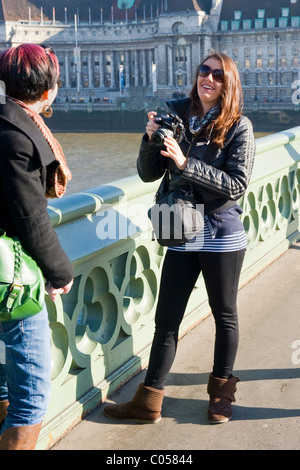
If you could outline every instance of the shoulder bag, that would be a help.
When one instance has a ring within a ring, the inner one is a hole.
[[[191,240],[204,228],[204,212],[202,204],[197,204],[193,191],[192,184],[188,190],[177,188],[169,191],[169,183],[170,175],[168,169],[164,176],[156,194],[154,206],[149,209],[148,214],[152,224],[155,237],[159,244],[163,246],[177,246],[182,245]]]
[[[45,291],[45,281],[41,270],[37,264],[23,248],[17,237],[7,237],[5,231],[0,229],[0,321],[5,321],[20,320],[36,314],[41,311],[44,303]]]

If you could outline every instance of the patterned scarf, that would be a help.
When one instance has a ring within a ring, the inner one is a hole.
[[[54,172],[47,176],[46,187],[46,192],[45,196],[48,198],[61,198],[65,194],[68,181],[72,179],[72,175],[69,169],[61,146],[50,130],[46,125],[42,117],[31,109],[23,102],[14,98],[8,97],[21,106],[34,122],[42,133],[53,153],[55,158],[60,164]]]
[[[220,104],[218,104],[214,106],[201,118],[198,116],[191,116],[189,122],[189,129],[192,134],[197,134],[206,127],[208,123],[212,121],[217,117],[220,112]]]

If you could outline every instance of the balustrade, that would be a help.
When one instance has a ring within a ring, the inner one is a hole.
[[[138,177],[134,176],[53,201],[49,204],[49,215],[61,242],[73,264],[75,272],[74,286],[69,294],[57,299],[55,304],[47,297],[47,304],[52,335],[52,400],[40,437],[38,448],[48,448],[71,426],[80,420],[81,416],[95,407],[109,394],[147,364],[154,328],[154,316],[164,249],[151,239],[151,227],[147,217],[147,208],[151,205],[158,182],[145,184]],[[252,178],[247,192],[240,201],[243,211],[242,219],[248,236],[248,248],[240,283],[244,284],[282,253],[299,238],[300,180],[300,126],[281,133],[258,139],[256,157]],[[182,335],[209,314],[203,280],[200,275],[188,304],[181,330]]]

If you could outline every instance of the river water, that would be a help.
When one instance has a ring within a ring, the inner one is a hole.
[[[137,174],[136,165],[136,161],[142,136],[142,134],[128,133],[54,133],[60,143],[64,151],[68,165],[72,173],[72,180],[68,183],[67,194],[78,192],[123,178]],[[264,135],[257,133],[256,138]]]

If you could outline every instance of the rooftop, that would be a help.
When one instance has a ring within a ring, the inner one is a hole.
[[[29,7],[32,21],[40,21],[41,15],[41,7],[43,10],[43,20],[48,21],[53,20],[53,13],[56,20],[64,22],[67,14],[68,21],[73,18],[76,13],[81,21],[88,21],[90,17],[92,21],[99,21],[101,16],[103,20],[110,20],[112,17],[112,7],[113,9],[113,17],[117,20],[130,19],[134,19],[136,14],[138,18],[147,18],[154,17],[163,12],[194,11],[204,11],[209,14],[212,4],[212,0],[180,0],[154,0],[152,1],[146,0],[66,0],[63,2],[59,0],[0,0],[0,21],[10,21],[27,20],[29,16]]]

